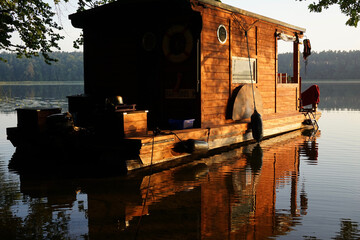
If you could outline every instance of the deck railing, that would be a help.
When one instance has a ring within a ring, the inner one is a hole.
[[[298,83],[296,78],[295,78],[291,76],[286,73],[278,73],[277,76],[277,83],[281,84],[292,83]]]

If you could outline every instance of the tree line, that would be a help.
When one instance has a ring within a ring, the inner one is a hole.
[[[59,60],[49,65],[45,63],[42,57],[24,58],[17,58],[15,53],[0,53],[0,57],[6,58],[9,62],[0,62],[0,81],[83,81],[83,52],[55,52],[50,55]],[[309,56],[306,64],[304,60],[301,60],[301,75],[303,79],[311,79],[315,80],[320,79],[360,79],[360,51],[332,51],[314,52]],[[293,62],[293,53],[282,53],[278,58],[279,72],[287,73],[292,76]]]
[[[336,80],[345,79],[360,79],[360,50],[354,50],[352,51],[330,51],[314,52],[308,57],[307,61],[301,59],[300,64],[300,74],[303,79],[311,79],[315,80],[320,79],[332,79]],[[283,73],[287,73],[292,75],[293,63],[293,53],[285,53],[283,54],[279,54],[278,61],[278,66],[279,72]]]
[[[58,61],[54,62],[50,65],[45,62],[42,56],[30,58],[17,58],[17,55],[13,53],[4,53],[0,53],[0,57],[7,59],[7,62],[0,62],[0,81],[83,81],[83,52],[55,52],[50,54],[52,58],[58,59]]]

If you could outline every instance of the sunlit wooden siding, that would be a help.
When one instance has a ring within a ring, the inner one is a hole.
[[[232,13],[216,7],[202,8],[202,13],[203,27],[201,35],[201,109],[202,113],[201,117],[202,127],[207,127],[234,122],[226,117],[226,113],[228,106],[228,102],[234,89],[241,84],[232,84],[232,57],[248,57],[248,46],[250,57],[257,59],[257,82],[255,86],[259,89],[263,102],[263,115],[296,110],[296,102],[298,89],[297,84],[292,84],[292,87],[286,86],[280,86],[276,83],[277,67],[277,42],[275,34],[278,31],[293,35],[295,31],[283,26],[236,13]],[[220,24],[224,25],[228,32],[228,38],[225,44],[221,44],[217,38],[217,29]],[[248,45],[246,41],[244,29],[248,29]]]
[[[201,35],[201,97],[202,127],[217,124],[224,124],[226,121],[225,117],[229,95],[229,90],[230,68],[229,61],[230,57],[229,46],[229,40],[224,44],[220,43],[217,38],[217,29],[219,24],[223,24],[229,30],[229,25],[228,14],[207,8],[203,12],[203,27]]]

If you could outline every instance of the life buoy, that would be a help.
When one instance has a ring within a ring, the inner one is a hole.
[[[193,37],[189,29],[182,25],[174,25],[169,28],[164,36],[163,41],[163,46],[162,44],[164,54],[167,59],[172,62],[179,63],[184,61],[189,58],[190,55],[193,48]]]

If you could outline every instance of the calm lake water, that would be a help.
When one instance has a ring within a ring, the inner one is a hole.
[[[14,108],[24,106],[48,106],[61,107],[66,111],[66,96],[83,92],[83,86],[77,83],[52,85],[0,85],[0,239],[273,239],[360,239],[360,97],[360,81],[346,83],[320,82],[322,117],[319,122],[321,131],[314,136],[307,136],[298,131],[263,141],[260,146],[250,145],[236,148],[159,172],[146,175],[99,177],[90,176],[82,177],[72,176],[62,177],[49,171],[31,174],[10,170],[8,166],[15,150],[6,138],[6,127],[16,126],[17,119]],[[303,89],[310,85],[304,84]]]

